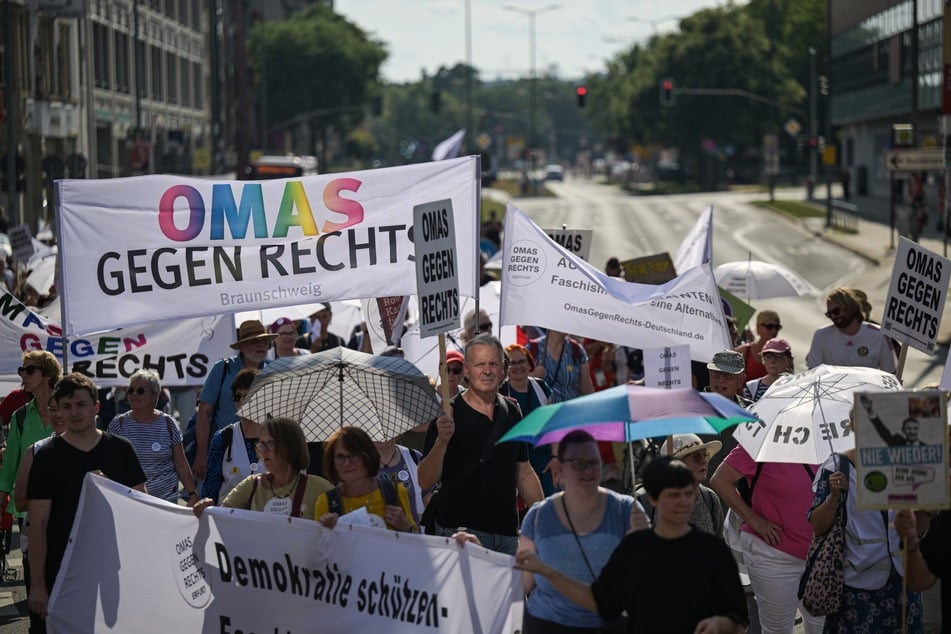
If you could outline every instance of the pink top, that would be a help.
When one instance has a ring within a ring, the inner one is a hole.
[[[813,502],[812,480],[802,464],[766,462],[763,466],[755,485],[752,502],[752,511],[780,527],[780,541],[775,547],[779,550],[805,560],[813,531],[807,519],[807,513]],[[757,464],[742,446],[736,446],[724,461],[749,479],[755,475]],[[744,522],[741,530],[763,538]],[[819,465],[809,465],[811,472],[816,473]]]

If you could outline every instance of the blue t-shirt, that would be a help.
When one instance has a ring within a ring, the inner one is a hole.
[[[572,531],[561,523],[556,512],[556,506],[561,504],[559,493],[531,506],[522,523],[521,533],[524,537],[533,540],[539,557],[543,562],[573,579],[586,583],[594,581]],[[578,536],[588,561],[597,576],[630,527],[630,516],[635,500],[630,496],[603,489],[606,505],[603,519],[596,530],[588,534]],[[535,575],[536,587],[528,596],[526,608],[535,617],[573,627],[599,627],[604,623],[598,614],[580,607],[556,590],[546,578]]]
[[[211,368],[200,393],[198,400],[214,407],[215,413],[210,432],[211,434],[236,421],[237,417],[235,404],[232,398],[231,384],[244,366],[240,354],[227,359],[227,373],[222,380],[226,359],[221,359]]]

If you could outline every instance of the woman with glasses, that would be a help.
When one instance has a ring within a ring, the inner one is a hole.
[[[54,355],[47,351],[28,351],[22,355],[21,365],[18,369],[22,389],[32,395],[32,399],[14,412],[11,416],[5,454],[0,469],[0,509],[6,509],[18,518],[22,518],[22,513],[17,513],[10,497],[14,490],[14,484],[21,460],[30,445],[40,439],[49,437],[51,433],[51,417],[46,405],[54,387],[61,377],[61,365]]]
[[[324,477],[306,474],[310,459],[306,440],[298,422],[288,418],[275,418],[262,422],[256,448],[266,472],[247,476],[224,499],[221,506],[229,508],[240,508],[277,515],[311,519],[314,515],[315,501],[332,486]],[[214,504],[210,498],[203,498],[194,508],[196,516],[200,516],[204,509]]]
[[[298,336],[297,327],[292,319],[285,317],[281,317],[271,324],[268,329],[271,334],[276,334],[277,338],[274,341],[274,348],[268,352],[268,359],[274,359],[284,357],[305,355],[310,354],[309,350],[296,347],[295,344]]]
[[[212,437],[209,449],[206,476],[201,489],[201,498],[211,498],[215,504],[224,499],[233,488],[250,475],[264,472],[265,468],[256,451],[261,426],[257,422],[241,417],[238,421],[215,432]],[[238,409],[259,371],[255,368],[243,368],[231,383],[232,399]]]
[[[543,563],[574,579],[588,584],[596,579],[612,553],[627,533],[651,527],[643,509],[632,497],[600,487],[601,461],[597,441],[585,430],[575,430],[567,434],[558,444],[558,460],[562,466],[563,492],[555,494],[532,506],[522,524],[518,547],[519,554],[534,552]],[[522,574],[527,595],[522,631],[526,634],[557,632],[593,633],[606,631],[604,622],[598,614],[577,605],[556,590],[545,577],[527,572]],[[622,624],[612,624],[610,631],[625,631]]]
[[[767,374],[767,370],[760,356],[764,345],[770,339],[778,337],[782,325],[777,312],[770,310],[762,310],[756,316],[756,339],[752,342],[743,344],[735,349],[744,356],[745,364],[745,372],[747,381],[760,378]]]
[[[409,495],[406,487],[385,477],[378,477],[381,461],[379,452],[367,433],[358,427],[345,426],[333,433],[324,446],[323,470],[336,487],[318,498],[313,517],[329,528],[334,528],[339,517],[365,508],[370,526],[404,532],[417,532],[417,525],[413,522]]]
[[[517,401],[524,417],[538,407],[549,403],[550,390],[544,382],[532,376],[531,372],[535,369],[535,359],[525,347],[518,344],[511,344],[504,349],[509,362],[506,382],[502,383],[499,390],[503,395],[511,397]],[[540,480],[545,496],[553,495],[556,491],[549,465],[553,458],[550,446],[531,447],[529,454],[530,462]]]
[[[783,338],[772,338],[764,344],[761,354],[762,361],[767,371],[764,376],[746,382],[741,396],[752,402],[758,401],[772,384],[784,374],[792,373],[794,370],[790,344]]]
[[[114,417],[107,428],[108,433],[126,438],[132,445],[147,478],[146,486],[149,494],[174,503],[179,498],[179,481],[185,490],[182,495],[191,506],[198,500],[194,478],[185,456],[179,424],[168,414],[155,408],[162,390],[158,374],[153,371],[143,369],[131,374],[127,396],[130,410]]]

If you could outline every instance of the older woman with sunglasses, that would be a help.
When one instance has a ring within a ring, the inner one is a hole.
[[[518,344],[511,344],[504,349],[509,362],[507,379],[500,387],[499,392],[517,401],[524,417],[538,407],[548,404],[550,391],[545,382],[530,375],[535,368],[535,359],[525,347]],[[550,446],[531,447],[529,454],[530,463],[538,476],[546,496],[554,494],[557,490],[553,482],[552,474],[549,468],[553,455]]]
[[[5,455],[0,468],[0,509],[5,508],[18,517],[23,517],[16,510],[10,499],[21,460],[30,445],[36,441],[51,436],[51,417],[46,405],[54,387],[61,377],[61,366],[55,356],[48,351],[27,351],[22,356],[22,365],[18,368],[22,389],[34,397],[11,415]]]
[[[760,356],[764,345],[770,339],[777,337],[782,326],[778,313],[771,310],[761,310],[756,317],[756,339],[752,342],[740,345],[736,350],[744,355],[746,380],[752,380],[767,375],[767,370]]]
[[[114,417],[107,429],[108,433],[126,438],[132,445],[147,478],[146,488],[150,494],[170,502],[176,502],[179,496],[179,481],[184,487],[183,496],[191,506],[198,499],[194,478],[184,452],[181,430],[177,422],[169,415],[155,408],[162,390],[158,374],[150,370],[139,370],[131,375],[127,396],[131,409]]]
[[[547,565],[576,580],[590,582],[596,579],[612,553],[627,533],[651,527],[643,509],[632,497],[600,487],[601,461],[597,441],[584,430],[575,430],[565,435],[558,445],[558,460],[562,465],[563,491],[533,505],[522,522],[518,553],[533,552]],[[580,607],[558,592],[546,578],[527,572],[522,574],[527,595],[522,631],[526,634],[557,632],[604,632],[605,624],[597,613]]]
[[[310,459],[306,440],[298,422],[287,418],[273,418],[261,424],[256,448],[267,473],[249,475],[224,497],[221,507],[241,508],[283,516],[313,519],[316,499],[333,486],[325,478],[306,473]],[[204,509],[215,504],[211,498],[204,498],[194,506],[195,516],[200,516]]]
[[[762,361],[767,370],[766,375],[746,382],[742,392],[742,396],[752,402],[758,401],[772,384],[784,374],[792,373],[794,370],[790,344],[783,338],[773,338],[766,342],[761,353]]]
[[[340,516],[365,508],[372,526],[404,532],[417,532],[417,527],[413,521],[410,501],[406,487],[387,478],[378,476],[381,464],[380,454],[367,433],[358,427],[344,426],[333,433],[324,446],[323,470],[336,485],[335,489],[327,492],[317,500],[314,517],[328,528],[333,528]]]

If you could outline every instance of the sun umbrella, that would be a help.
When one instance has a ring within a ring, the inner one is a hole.
[[[803,373],[780,377],[750,409],[760,420],[738,426],[734,432],[734,437],[756,461],[813,464],[819,464],[832,453],[855,447],[850,422],[855,392],[900,391],[902,386],[893,374],[870,368],[820,365]]]
[[[809,284],[794,273],[781,265],[750,259],[745,261],[737,261],[721,264],[715,268],[714,273],[718,286],[738,296],[749,299],[760,299],[790,296],[801,296],[810,292]]]
[[[698,392],[691,388],[663,389],[626,384],[563,402],[537,408],[505,434],[500,441],[522,441],[540,445],[556,442],[572,430],[583,428],[599,440],[623,442],[682,433],[715,434],[733,425],[756,419],[747,410],[718,394]]]
[[[244,417],[261,422],[270,417],[288,417],[298,421],[309,441],[324,441],[340,426],[356,426],[365,430],[374,441],[387,441],[439,415],[439,406],[429,380],[415,366],[401,358],[371,355],[341,347],[315,354],[280,358],[268,364],[258,375],[238,413]]]

